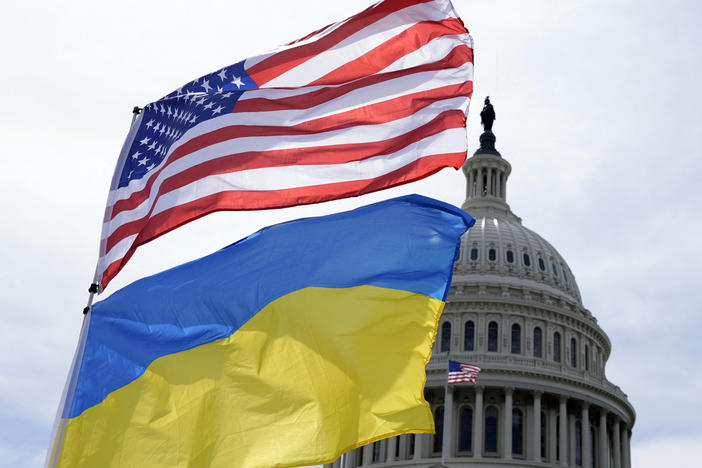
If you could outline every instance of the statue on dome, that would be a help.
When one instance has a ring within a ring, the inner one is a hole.
[[[484,102],[484,106],[480,114],[481,119],[481,123],[484,127],[484,131],[492,131],[492,127],[493,123],[496,118],[495,112],[490,100],[489,96],[487,96]]]

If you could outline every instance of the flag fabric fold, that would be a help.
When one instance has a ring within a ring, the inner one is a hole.
[[[147,104],[134,121],[119,158],[105,209],[96,279],[102,291],[139,246],[171,230],[214,211],[265,209],[319,202],[358,195],[417,180],[446,167],[460,168],[466,157],[466,115],[472,91],[473,61],[472,40],[449,0],[385,0],[344,21],[338,22],[267,54],[252,57],[189,82],[156,102]]]
[[[378,439],[408,432],[433,432],[433,416],[423,396],[425,372],[463,234],[475,221],[460,209],[426,197],[410,195],[323,217],[303,219],[271,226],[213,254],[135,282],[94,305],[87,319],[46,466],[53,467],[217,467],[262,468],[310,465],[331,462],[343,452]]]

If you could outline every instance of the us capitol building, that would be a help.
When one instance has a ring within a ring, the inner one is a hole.
[[[495,148],[495,137],[491,130],[495,112],[487,99],[481,116],[486,130],[480,137],[481,147],[463,166],[467,182],[466,199],[462,207],[476,219],[476,224],[463,236],[460,255],[455,264],[453,282],[440,323],[431,361],[427,366],[425,394],[434,415],[436,434],[407,434],[379,441],[347,453],[341,466],[341,459],[324,466],[331,468],[380,467],[395,468],[406,467],[557,467],[630,468],[630,437],[635,418],[635,410],[621,389],[607,380],[604,368],[611,351],[611,342],[591,312],[584,307],[574,275],[565,260],[550,243],[524,225],[506,203],[506,184],[512,168]],[[448,358],[482,367],[476,384],[453,384],[445,391]]]

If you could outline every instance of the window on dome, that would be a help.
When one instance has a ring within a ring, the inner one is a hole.
[[[497,322],[493,321],[489,323],[488,330],[488,352],[497,352],[498,348],[498,326]]]
[[[530,258],[529,254],[525,253],[523,255],[523,262],[526,267],[530,267],[531,263],[530,262]]]
[[[542,329],[539,327],[535,327],[533,331],[533,336],[534,352],[533,350],[534,357],[541,358],[542,356]]]
[[[585,353],[584,360],[585,370],[588,371],[589,369],[589,360],[590,362],[589,353],[589,347],[586,343],[585,348]]]
[[[372,450],[372,462],[375,463],[380,461],[381,457],[381,445],[380,441],[377,441],[373,443]]]
[[[399,460],[400,458],[400,437],[402,436],[396,436],[395,439],[396,439],[395,446],[395,458]]]
[[[575,338],[571,338],[570,347],[571,366],[573,367],[577,367],[577,344]]]
[[[561,337],[559,332],[554,332],[553,347],[553,358],[555,362],[561,362]]]
[[[435,409],[434,416],[435,433],[433,439],[433,453],[441,453],[442,450],[443,434],[444,408],[445,407],[441,406]]]
[[[561,263],[561,269],[565,283],[568,283],[568,276],[565,268]]]
[[[470,254],[470,260],[475,261],[478,259],[478,249],[476,248],[472,248]]]
[[[519,324],[513,324],[511,330],[511,354],[521,354],[521,328]]]
[[[450,322],[444,322],[442,326],[441,333],[441,337],[440,352],[449,352],[450,350],[451,330],[451,326]]]
[[[473,409],[469,406],[463,406],[460,411],[459,420],[459,439],[458,448],[459,452],[472,452],[472,436],[473,414]]]
[[[475,329],[473,321],[469,321],[465,323],[464,332],[464,351],[474,351],[474,330]]]
[[[497,454],[498,438],[498,409],[494,406],[490,406],[486,408],[485,417],[485,434],[484,451],[489,454]]]
[[[488,257],[490,261],[495,261],[496,259],[496,251],[494,248],[490,248],[488,253]]]
[[[512,263],[514,263],[514,255],[512,251],[513,250],[507,250],[506,255],[506,261],[511,264]]]
[[[360,448],[356,450],[356,466],[361,466],[363,462],[363,448]]]
[[[541,271],[546,271],[545,263],[543,259],[542,258],[538,258],[538,264]]]
[[[580,421],[576,419],[575,426],[575,464],[582,467],[582,425]]]
[[[409,458],[413,458],[414,454],[415,444],[416,437],[414,433],[410,434],[409,433],[408,448],[408,452]]]
[[[523,440],[524,436],[523,417],[523,412],[517,408],[512,409],[512,454],[523,455],[524,451],[524,445]]]
[[[546,435],[547,431],[546,422],[546,416],[545,412],[541,412],[540,417],[540,458],[546,458],[546,452],[547,442]]]
[[[554,276],[558,276],[558,273],[555,263],[552,263],[552,269]]]

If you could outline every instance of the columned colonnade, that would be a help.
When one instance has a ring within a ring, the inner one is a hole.
[[[402,435],[367,445],[346,454],[343,468],[384,464],[402,465],[402,460],[440,460],[443,454],[446,464],[482,460],[483,465],[510,459],[523,462],[525,466],[556,466],[594,468],[630,468],[629,427],[621,416],[603,407],[584,400],[538,390],[521,390],[510,387],[487,387],[479,386],[450,386],[446,395],[443,388],[427,388],[435,419],[439,413],[442,420],[436,420],[437,432],[443,434],[442,442],[436,441],[431,434]],[[470,408],[472,416],[468,425],[462,418],[467,414],[462,408]],[[332,468],[342,468],[341,460],[324,466]],[[499,414],[495,427],[491,419],[496,409]],[[468,430],[470,434],[470,445],[465,439]],[[497,451],[492,451],[492,443],[496,443]],[[522,438],[514,444],[513,436]]]

